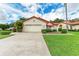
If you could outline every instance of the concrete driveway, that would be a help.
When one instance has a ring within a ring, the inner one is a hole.
[[[50,56],[50,54],[47,47],[45,42],[43,38],[41,33],[16,33],[15,35],[4,39],[0,40],[0,56]]]

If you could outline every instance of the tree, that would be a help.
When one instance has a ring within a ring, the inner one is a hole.
[[[16,23],[14,25],[16,29],[17,32],[22,32],[23,24],[24,23],[20,20],[16,21]]]
[[[10,27],[14,27],[14,23],[15,25],[14,21],[13,23],[9,24]]]
[[[53,21],[58,23],[60,22],[63,22],[65,20],[57,18]]]
[[[51,19],[50,22],[53,22]]]
[[[22,21],[25,21],[26,19],[27,18],[23,17],[19,19]]]
[[[0,28],[3,30],[4,30],[10,27],[9,24],[0,24]]]
[[[71,20],[73,21],[79,21],[79,18],[75,18],[73,19]]]

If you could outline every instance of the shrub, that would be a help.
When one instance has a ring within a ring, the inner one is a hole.
[[[78,32],[79,30],[79,29],[77,30]]]
[[[5,35],[7,35],[11,33],[11,31],[1,31],[0,34]]]
[[[61,33],[67,33],[67,29],[62,29]]]
[[[56,29],[50,30],[52,29],[42,29],[42,33],[54,32],[58,31]]]
[[[42,33],[47,33],[46,29],[42,29]]]
[[[58,28],[58,31],[62,31],[62,28]]]
[[[67,30],[70,31],[74,31],[71,29]]]
[[[13,32],[16,32],[16,28],[13,28]]]
[[[52,32],[56,32],[58,30],[54,29],[53,28]]]
[[[42,29],[42,33],[46,33],[51,32],[53,31],[50,29]]]
[[[78,31],[79,31],[78,29],[74,29],[70,30],[67,31],[75,31],[73,32]]]
[[[52,32],[52,30],[50,29],[46,29],[46,32]]]

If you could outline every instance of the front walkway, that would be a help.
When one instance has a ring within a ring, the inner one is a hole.
[[[15,35],[4,39],[0,40],[0,55],[3,56],[50,56],[50,54],[47,47],[45,42],[43,38],[41,33],[16,33]]]

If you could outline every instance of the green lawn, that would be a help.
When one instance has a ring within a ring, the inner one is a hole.
[[[48,47],[51,54],[51,55],[56,56],[79,56],[79,32],[69,32],[73,34],[74,35],[44,35],[44,38]]]
[[[10,36],[12,35],[4,35],[0,34],[0,39],[2,39]],[[6,31],[5,29],[4,31]],[[0,32],[1,32],[1,31],[0,30]]]
[[[11,36],[9,35],[1,35],[0,33],[0,39],[1,39]]]

